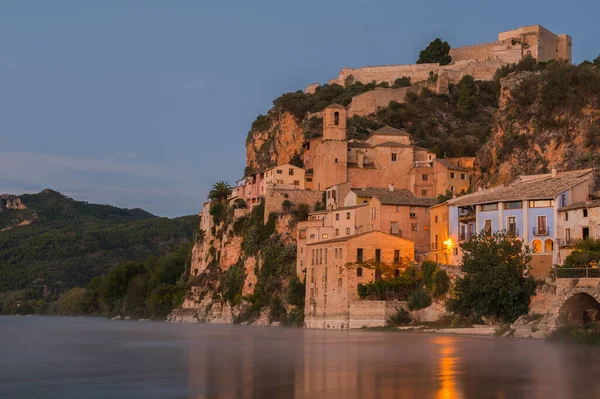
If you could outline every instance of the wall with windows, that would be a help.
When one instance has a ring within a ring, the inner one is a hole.
[[[500,230],[499,217],[499,210],[493,210],[485,211],[482,205],[478,205],[477,220],[476,230],[478,234],[485,230],[486,224],[486,220],[489,220],[488,225],[491,226],[491,232],[496,232]]]
[[[396,250],[404,261],[413,261],[414,244],[408,240],[375,231],[365,234],[343,239],[325,241],[306,246],[305,257],[307,264],[306,296],[305,309],[305,323],[307,328],[318,328],[339,329],[348,328],[350,324],[349,302],[358,300],[358,285],[367,283],[375,280],[376,273],[374,269],[362,268],[358,265],[347,266],[356,263],[358,250],[362,250],[363,261],[374,260],[378,249],[382,262],[393,264]]]
[[[503,212],[503,225],[501,226],[501,230],[506,230],[507,234],[513,234],[519,237],[523,237],[524,232],[523,219],[523,209],[505,209]],[[516,231],[510,231],[511,229],[509,222],[510,222],[510,218],[514,218]]]

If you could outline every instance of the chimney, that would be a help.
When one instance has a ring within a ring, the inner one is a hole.
[[[394,186],[393,184],[389,184],[389,191],[394,192],[395,190]]]
[[[555,167],[551,169],[552,175],[553,178],[557,177],[557,173],[558,173],[556,168]]]

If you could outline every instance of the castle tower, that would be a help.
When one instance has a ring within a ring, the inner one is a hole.
[[[347,153],[346,128],[347,108],[336,103],[325,108],[323,112],[323,142],[317,147],[314,160],[314,167],[313,190],[324,190],[334,185],[347,182]]]
[[[337,104],[332,104],[324,109],[323,114],[323,140],[346,140],[346,128],[347,110],[344,106]]]

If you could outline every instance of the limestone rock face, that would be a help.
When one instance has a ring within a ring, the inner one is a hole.
[[[7,210],[23,210],[28,208],[21,202],[19,197],[13,195],[3,194],[0,197],[0,212]]]
[[[287,112],[280,113],[274,110],[269,111],[270,123],[268,127],[263,130],[253,131],[248,138],[246,145],[246,164],[258,171],[263,170],[269,167],[289,163],[294,156],[301,153],[304,140],[304,132],[302,124],[291,114]]]
[[[501,81],[501,90],[499,100],[499,108],[494,117],[491,135],[488,141],[478,152],[475,162],[475,188],[510,182],[522,174],[549,173],[553,167],[561,171],[582,168],[595,167],[600,151],[598,136],[600,132],[600,111],[597,98],[581,98],[578,104],[573,100],[569,106],[555,106],[549,111],[545,109],[543,85],[547,75],[542,72],[521,72],[510,74]],[[545,88],[547,91],[560,89]],[[545,119],[540,121],[540,115]]]

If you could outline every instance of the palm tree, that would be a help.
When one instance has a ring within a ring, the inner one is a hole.
[[[231,192],[231,186],[227,182],[223,181],[218,181],[214,183],[212,188],[208,195],[209,200],[216,200],[221,201],[227,198]]]

